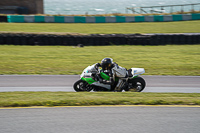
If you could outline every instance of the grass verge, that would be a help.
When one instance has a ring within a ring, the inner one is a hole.
[[[120,93],[112,92],[83,92],[79,93],[73,92],[0,92],[0,107],[19,107],[40,106],[83,106],[104,105],[200,105],[200,93],[188,93],[190,94],[182,93],[146,93],[124,92]]]
[[[113,58],[115,62],[124,67],[128,69],[132,67],[138,67],[145,68],[146,71],[145,75],[190,75],[195,76],[200,75],[199,71],[200,69],[200,45],[178,45],[156,46],[89,46],[81,48],[69,46],[16,46],[0,45],[0,74],[30,74],[28,75],[36,74],[65,75],[73,75],[80,74],[84,68],[95,63],[100,62],[103,58],[108,57]]]
[[[200,20],[196,20],[198,21],[189,21],[169,22],[153,22],[133,23],[69,23],[39,23],[0,23],[0,31],[13,32],[61,32],[74,33],[95,34],[111,34],[115,33],[122,34],[145,33],[199,33],[200,31]]]

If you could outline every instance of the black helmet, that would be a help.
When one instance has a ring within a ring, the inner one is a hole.
[[[101,62],[101,66],[103,70],[110,70],[112,66],[113,60],[112,58],[104,58]]]

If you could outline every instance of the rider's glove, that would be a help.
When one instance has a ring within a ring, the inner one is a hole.
[[[98,67],[102,66],[99,64],[101,63],[96,63],[95,65],[95,69],[98,70]]]

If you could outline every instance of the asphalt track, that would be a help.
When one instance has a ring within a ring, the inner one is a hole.
[[[75,81],[79,80],[79,75],[0,75],[0,92],[19,91],[67,91],[74,92],[73,87],[72,87]],[[145,80],[147,85],[143,92],[171,92],[190,93],[200,93],[200,76],[152,76],[144,75],[142,76]]]
[[[165,133],[199,133],[200,129],[199,122],[200,124],[200,118],[199,114],[200,108],[199,106],[95,106],[91,107],[42,107],[20,108],[0,108],[0,133],[67,133],[113,133]],[[0,91],[74,91],[72,86],[75,81],[79,79],[79,75],[36,75],[32,76],[26,75],[0,75]],[[147,83],[147,87],[145,88],[145,92],[182,92],[189,93],[193,92],[200,93],[200,76],[143,76]]]
[[[199,122],[200,124],[200,117],[199,115],[200,107],[174,107],[152,106],[139,106],[117,107],[114,106],[110,107],[62,107],[40,108],[20,108],[16,109],[10,108],[0,109],[0,132],[3,133],[199,133],[200,129]]]

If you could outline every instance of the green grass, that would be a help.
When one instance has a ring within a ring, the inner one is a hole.
[[[147,75],[200,75],[200,45],[188,45],[148,46],[92,46],[81,48],[66,46],[14,46],[0,45],[0,74],[80,74],[85,67],[94,63],[99,62],[105,57],[110,57],[121,66],[128,68],[135,67],[144,67]],[[69,92],[0,92],[0,107],[16,107],[39,106],[73,106],[108,105],[200,105],[200,93],[195,93],[186,94],[178,93],[137,93],[129,92],[117,93],[107,92],[89,93],[85,92],[81,93]],[[93,34],[100,33],[106,34],[121,33],[123,34],[136,33],[193,33],[200,32],[200,21],[186,21],[182,22],[134,23],[85,24],[53,24],[39,23],[35,24],[29,23],[0,23],[0,32],[37,32],[76,33]]]
[[[92,92],[83,92],[79,93],[73,92],[0,92],[0,107],[17,107],[38,106],[82,106],[103,105],[200,105],[200,93],[191,93],[187,94],[183,93],[144,93],[124,92],[120,93],[112,92],[100,92],[96,93]]]
[[[200,76],[200,45],[178,45],[156,46],[89,46],[82,48],[75,47],[69,46],[20,46],[0,45],[0,74],[51,74],[55,75],[66,74],[80,74],[84,68],[95,63],[100,62],[103,58],[108,57],[113,58],[115,62],[124,67],[128,69],[132,67],[138,67],[145,68],[146,72],[145,75],[196,75]]]
[[[64,23],[56,24],[58,23],[0,23],[0,31],[13,32],[60,32],[75,33],[94,34],[98,34],[96,33],[103,34],[109,34],[118,33],[122,34],[143,33],[195,33],[200,32],[200,22],[199,20],[197,21],[189,21],[169,22],[153,22],[133,23],[93,23],[95,24],[87,23],[82,24],[78,23],[72,23],[68,24]]]

